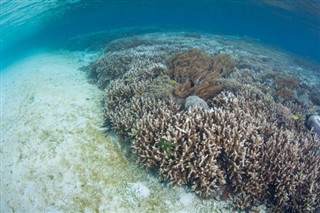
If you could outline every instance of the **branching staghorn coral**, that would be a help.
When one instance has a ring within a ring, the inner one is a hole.
[[[319,148],[319,141],[316,141],[312,136],[302,135],[297,135],[293,132],[283,131],[277,131],[265,144],[263,154],[264,161],[267,162],[263,171],[264,177],[267,177],[266,182],[269,186],[268,191],[268,203],[274,212],[315,212],[315,208],[319,208],[319,189],[320,185],[319,174],[320,163]]]
[[[169,181],[174,184],[181,185],[188,185],[198,194],[204,197],[211,197],[220,192],[219,187],[225,184],[225,176],[217,162],[217,158],[220,154],[221,146],[215,142],[211,135],[214,130],[214,125],[211,125],[210,115],[212,111],[205,111],[199,108],[195,108],[187,112],[181,111],[177,113],[167,110],[165,106],[160,106],[161,113],[155,114],[149,114],[141,119],[133,128],[133,134],[137,137],[134,141],[133,148],[138,157],[139,162],[148,167],[154,167],[159,168],[159,173],[162,178]],[[172,144],[173,150],[169,153],[157,144],[164,140]],[[147,161],[153,158],[153,165]]]
[[[139,163],[148,168],[153,168],[157,169],[161,178],[177,185],[187,185],[200,196],[211,197],[222,194],[227,187],[233,193],[229,195],[233,198],[236,207],[245,209],[258,204],[267,203],[275,212],[288,211],[308,211],[316,208],[318,204],[319,178],[319,143],[310,135],[283,127],[279,129],[276,118],[268,115],[267,105],[272,110],[272,99],[266,98],[262,93],[254,92],[249,86],[242,89],[235,95],[229,92],[222,93],[213,99],[214,108],[208,111],[200,108],[195,108],[185,111],[171,101],[164,101],[154,98],[148,98],[137,95],[131,100],[130,105],[123,105],[123,108],[117,110],[125,113],[116,115],[117,120],[113,120],[112,124],[117,127],[121,122],[120,129],[125,129],[133,140],[132,147]],[[128,117],[133,118],[132,122]]]
[[[142,98],[153,97],[158,99],[167,100],[171,100],[174,87],[174,84],[168,76],[163,74],[163,68],[158,64],[152,64],[145,67],[139,67],[137,72],[129,71],[124,74],[122,78],[112,81],[106,89],[108,91],[106,95],[105,102],[106,109],[105,117],[112,125],[114,130],[115,130],[123,136],[127,137],[133,125],[137,119],[143,117],[143,115],[157,106],[157,102],[149,102],[152,100]]]
[[[269,100],[261,99],[256,92],[249,94],[247,89],[238,93],[238,98],[233,101],[233,104],[224,103],[220,100],[233,100],[231,99],[226,99],[224,94],[217,97],[216,106],[228,109],[229,112],[237,114],[240,130],[243,123],[248,134],[246,140],[234,140],[240,137],[232,136],[233,140],[229,140],[224,141],[222,150],[227,163],[226,167],[228,178],[235,194],[234,200],[237,206],[243,209],[262,202],[266,202],[274,212],[313,212],[319,205],[319,195],[318,195],[320,184],[319,179],[320,157],[319,152],[320,145],[314,136],[302,129],[289,129],[285,127],[278,128],[277,118],[268,115],[273,111],[274,104]],[[248,114],[242,117],[240,112]],[[240,120],[247,119],[246,123]]]
[[[303,126],[305,111],[294,104],[287,104],[275,103],[269,92],[263,93],[255,87],[232,82],[227,79],[218,79],[228,76],[231,69],[224,63],[225,59],[212,58],[200,51],[196,55],[191,62],[187,51],[177,54],[188,59],[180,60],[174,56],[170,59],[178,71],[173,73],[169,64],[169,70],[160,63],[165,61],[163,55],[159,63],[143,54],[137,56],[134,62],[130,62],[125,71],[118,76],[108,77],[97,76],[106,88],[106,119],[115,131],[124,137],[131,145],[139,163],[145,167],[154,169],[162,179],[176,185],[186,185],[200,196],[208,198],[227,194],[234,202],[236,208],[248,210],[254,205],[265,204],[275,212],[313,212],[319,209],[320,179],[319,142]],[[178,95],[180,91],[182,97],[187,96],[191,93],[202,94],[206,98],[210,109],[190,108],[186,112],[172,94]],[[197,72],[185,71],[188,67]],[[299,119],[293,119],[292,115],[298,115]],[[231,90],[220,93],[223,88]],[[194,54],[198,50],[188,50]]]

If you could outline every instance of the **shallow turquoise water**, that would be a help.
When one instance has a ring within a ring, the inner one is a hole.
[[[35,47],[60,45],[64,41],[72,37],[95,32],[130,27],[153,27],[157,30],[174,31],[189,31],[204,32],[251,37],[265,43],[285,50],[315,62],[320,60],[320,14],[319,4],[314,0],[285,2],[265,1],[184,1],[96,1],[79,0],[59,1],[55,0],[49,1],[35,1],[5,0],[1,3],[1,25],[2,33],[1,38],[4,64],[11,58],[27,49]]]
[[[0,2],[1,10],[0,20],[1,28],[1,164],[1,198],[0,209],[4,212],[26,212],[30,209],[34,212],[144,212],[229,212],[233,211],[229,201],[211,200],[204,200],[198,197],[187,188],[174,188],[158,180],[158,176],[138,166],[127,147],[123,146],[115,135],[109,135],[103,132],[111,126],[105,126],[105,107],[102,103],[106,93],[95,84],[90,84],[85,73],[80,67],[94,61],[106,52],[105,58],[109,60],[110,76],[117,71],[117,62],[124,67],[123,72],[131,71],[144,64],[143,69],[147,69],[153,59],[161,68],[166,66],[165,58],[171,53],[189,48],[198,48],[212,55],[219,53],[228,53],[236,62],[236,70],[231,77],[244,84],[254,83],[260,90],[270,91],[275,96],[283,89],[277,79],[295,79],[292,91],[284,90],[298,103],[311,113],[320,113],[320,97],[318,93],[320,82],[320,70],[318,66],[320,59],[320,8],[316,1],[293,1],[289,2],[261,1],[124,1],[53,0],[49,1],[4,0]],[[290,121],[299,119],[306,115],[289,113]],[[266,206],[262,205],[253,210],[264,212]],[[171,83],[177,83],[172,79]]]

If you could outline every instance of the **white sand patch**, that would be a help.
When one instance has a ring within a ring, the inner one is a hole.
[[[189,193],[185,193],[181,195],[180,202],[185,206],[191,206],[193,201],[194,195],[195,194]]]
[[[101,125],[102,121],[100,117],[102,111],[99,104],[102,93],[93,85],[86,83],[85,75],[77,69],[83,64],[78,62],[73,54],[60,52],[52,54],[44,53],[31,56],[15,64],[3,71],[2,76],[2,119],[1,128],[2,132],[1,149],[3,156],[2,187],[1,191],[3,196],[1,205],[5,212],[9,210],[28,212],[33,210],[44,211],[49,206],[54,205],[58,202],[68,202],[68,195],[82,192],[77,185],[78,176],[62,164],[63,159],[77,150],[80,142],[89,134],[82,131],[89,125]]]
[[[99,129],[103,123],[103,108],[101,104],[103,93],[94,85],[88,83],[84,73],[77,69],[85,63],[82,59],[90,57],[83,53],[57,52],[33,54],[2,71],[3,82],[2,87],[1,150],[1,204],[0,212],[149,212],[189,212],[210,211],[214,209],[225,209],[228,213],[228,204],[211,200],[201,200],[195,196],[190,205],[183,205],[191,202],[189,197],[181,197],[182,192],[161,184],[155,176],[149,174],[127,158],[120,148],[119,141],[113,137],[106,137]],[[133,197],[130,183],[144,183],[136,185],[132,188],[141,195],[137,199]]]
[[[129,189],[131,192],[132,193],[136,196],[142,198],[147,198],[150,194],[150,190],[144,183],[138,182],[137,183],[133,183]]]

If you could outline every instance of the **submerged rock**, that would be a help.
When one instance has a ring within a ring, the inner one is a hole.
[[[209,110],[209,106],[208,105],[204,100],[197,96],[190,96],[186,98],[185,104],[185,108],[186,110],[190,108],[191,107],[198,107],[202,108],[206,110]]]
[[[139,182],[132,184],[131,189],[130,187],[131,192],[135,194],[137,197],[146,198],[150,195],[150,189],[144,184],[140,182]]]
[[[318,115],[314,115],[310,116],[307,120],[307,124],[308,126],[311,130],[312,131],[316,133],[318,138],[320,139],[320,116]]]

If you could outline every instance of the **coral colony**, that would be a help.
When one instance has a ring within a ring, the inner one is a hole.
[[[110,43],[102,56],[87,67],[89,77],[106,91],[105,103],[106,113],[106,120],[119,135],[130,144],[139,164],[156,171],[162,180],[181,186],[186,186],[200,196],[206,198],[232,199],[235,208],[247,210],[264,203],[272,212],[312,212],[319,211],[320,199],[320,177],[319,116],[313,115],[308,120],[312,132],[305,125],[308,114],[315,113],[315,103],[298,95],[316,89],[303,83],[299,76],[295,76],[295,70],[285,70],[286,64],[282,65],[268,56],[260,56],[256,53],[236,46],[231,38],[229,46],[226,38],[204,36],[190,37],[186,34],[180,34],[152,34],[134,38],[121,39]]]

